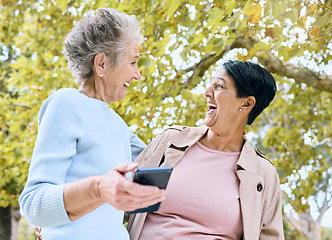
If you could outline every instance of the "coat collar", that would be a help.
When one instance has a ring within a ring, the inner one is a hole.
[[[160,166],[168,166],[175,167],[176,164],[181,160],[187,149],[188,149],[201,139],[205,134],[208,129],[204,124],[203,126],[199,127],[189,127],[184,129],[176,136],[170,141],[170,145],[166,150],[164,155],[165,157],[165,162]]]
[[[203,126],[197,127],[189,127],[182,130],[181,133],[176,136],[176,137],[172,139],[171,144],[179,148],[187,147],[189,146],[190,147],[200,140],[206,133],[208,129],[208,127],[204,125]]]
[[[208,126],[203,125],[199,127],[189,127],[182,130],[180,134],[179,134],[174,138],[172,139],[171,144],[175,146],[180,149],[186,147],[190,147],[196,143],[205,135],[208,130]],[[252,172],[256,173],[258,168],[259,161],[257,161],[258,159],[257,155],[254,148],[251,145],[246,139],[244,136],[244,144],[241,151],[240,157],[237,163],[237,169],[241,169]]]
[[[245,142],[242,148],[240,156],[238,161],[236,165],[237,165],[237,169],[242,169],[250,172],[257,173],[257,169],[259,169],[259,160],[255,150],[248,141],[247,141],[245,137],[244,140]]]

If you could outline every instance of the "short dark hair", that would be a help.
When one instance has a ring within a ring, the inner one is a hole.
[[[254,96],[256,100],[256,103],[249,115],[247,124],[251,125],[258,115],[268,106],[275,96],[277,89],[276,83],[274,77],[264,68],[257,64],[246,61],[230,61],[224,62],[223,67],[228,75],[232,77],[237,91],[237,97],[239,98],[243,97]]]

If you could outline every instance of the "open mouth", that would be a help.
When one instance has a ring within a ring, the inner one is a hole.
[[[207,103],[208,109],[207,113],[209,114],[214,112],[215,110],[216,112],[217,106],[211,103]]]
[[[126,82],[125,84],[124,82],[124,86],[127,88],[129,87],[130,83]]]

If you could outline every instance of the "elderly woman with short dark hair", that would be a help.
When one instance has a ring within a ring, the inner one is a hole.
[[[26,185],[19,199],[22,214],[30,223],[42,227],[41,235],[44,240],[53,239],[69,240],[114,239],[130,239],[123,225],[123,210],[129,211],[156,203],[163,200],[165,196],[165,191],[151,186],[142,186],[128,180],[125,175],[128,171],[133,171],[138,165],[130,163],[145,148],[145,144],[135,135],[130,130],[123,120],[109,107],[109,103],[124,99],[127,88],[134,80],[139,80],[141,76],[137,66],[139,55],[139,45],[142,41],[139,24],[134,16],[130,16],[115,10],[106,8],[97,10],[96,15],[90,15],[81,20],[67,36],[64,42],[64,53],[79,89],[60,89],[50,96],[43,104],[40,110],[38,120],[39,127]]]

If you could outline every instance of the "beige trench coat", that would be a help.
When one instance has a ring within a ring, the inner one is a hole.
[[[248,240],[284,240],[282,213],[282,196],[280,188],[278,175],[275,168],[272,163],[250,145],[246,140],[241,152],[240,157],[236,165],[236,173],[240,181],[240,200],[244,232],[243,239]],[[180,161],[187,150],[203,137],[207,130],[207,126],[197,127],[179,127],[175,126],[166,130],[152,141],[146,149],[139,155],[135,161],[139,163],[139,167],[162,167],[167,166],[176,167],[176,164]],[[137,240],[142,229],[147,214],[144,213],[130,215],[128,225],[128,229],[131,240]]]

